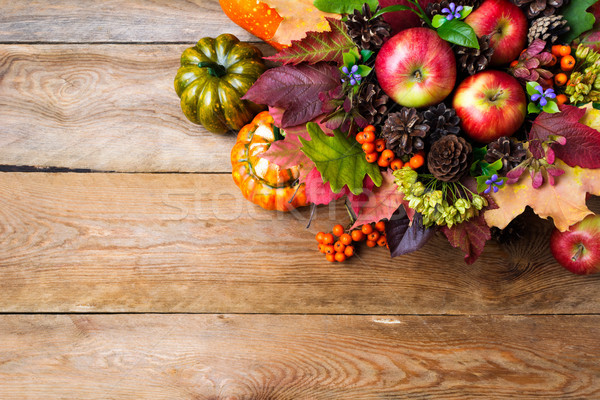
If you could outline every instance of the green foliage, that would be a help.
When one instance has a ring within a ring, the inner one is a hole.
[[[368,4],[371,10],[375,10],[379,4],[378,0],[314,0],[313,5],[321,11],[330,13],[343,14],[347,14],[351,13],[355,10],[361,10],[363,4],[366,3]]]
[[[329,182],[332,192],[337,193],[346,185],[353,194],[359,194],[363,192],[363,182],[367,174],[377,186],[381,186],[383,179],[378,166],[367,162],[360,144],[354,138],[350,138],[343,132],[335,129],[333,137],[326,135],[317,124],[308,122],[307,129],[310,135],[311,141],[299,138],[302,144],[301,151],[314,162],[324,182]]]
[[[443,39],[451,43],[467,47],[479,49],[479,42],[473,28],[464,22],[456,19],[453,19],[442,24],[438,29],[438,35]]]
[[[591,29],[595,23],[595,19],[594,15],[585,11],[599,0],[574,0],[562,9],[563,17],[567,20],[571,30],[564,36],[563,41],[569,43],[583,33]]]

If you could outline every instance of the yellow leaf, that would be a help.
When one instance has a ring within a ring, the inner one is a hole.
[[[528,173],[524,173],[519,181],[512,185],[507,185],[491,196],[500,208],[486,211],[484,215],[488,225],[497,227],[501,229],[505,228],[511,220],[523,212],[526,206],[530,206],[536,214],[542,218],[552,218],[556,227],[561,231],[565,231],[573,224],[580,221],[588,215],[593,214],[586,206],[586,193],[600,195],[600,169],[585,169],[578,167],[571,168],[557,158],[555,165],[564,170],[565,174],[556,178],[556,183],[553,187],[547,182],[537,190],[531,186],[531,179]]]
[[[264,2],[271,8],[275,9],[283,19],[276,32],[271,40],[279,43],[283,45],[290,45],[292,40],[297,40],[301,39],[305,36],[306,32],[313,31],[321,32],[330,30],[329,25],[325,18],[327,17],[339,19],[341,15],[326,13],[319,10],[313,5],[313,0],[265,0]]]
[[[596,130],[600,130],[600,110],[594,109],[591,103],[589,103],[584,106],[580,108],[586,109],[586,113],[580,121],[581,123],[586,125]]]

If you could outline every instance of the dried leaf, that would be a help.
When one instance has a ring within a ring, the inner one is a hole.
[[[283,19],[271,40],[286,45],[291,45],[291,40],[304,37],[306,32],[311,31],[323,32],[328,30],[329,28],[326,18],[340,18],[341,15],[322,12],[313,5],[313,0],[264,0],[263,2],[275,10]]]
[[[324,63],[318,63],[314,65],[301,64],[296,66],[282,66],[268,70],[256,81],[243,98],[259,104],[264,104],[285,109],[280,127],[285,128],[306,123],[321,114],[322,103],[319,99],[319,93],[328,91],[340,85],[340,73],[337,67]]]
[[[498,205],[497,209],[489,210],[484,213],[485,219],[489,226],[495,226],[501,229],[505,228],[513,219],[524,211],[526,206],[530,206],[536,214],[542,218],[552,218],[556,227],[561,231],[567,230],[569,226],[581,220],[592,213],[586,206],[586,193],[600,195],[600,169],[591,170],[578,167],[571,168],[557,158],[555,165],[566,172],[557,179],[555,185],[545,185],[538,189],[533,188],[531,179],[529,175],[523,174],[517,184],[507,185],[491,196]]]
[[[431,238],[435,232],[435,228],[425,228],[422,223],[422,216],[418,213],[413,216],[412,223],[401,206],[386,225],[386,236],[390,251],[391,257],[395,257],[416,251],[423,247]]]
[[[286,65],[290,64],[295,65],[304,62],[312,64],[325,61],[332,62],[339,64],[343,63],[342,54],[356,47],[353,41],[347,34],[343,22],[335,19],[327,18],[330,28],[330,32],[308,32],[306,37],[301,40],[293,40],[290,47],[285,48],[280,52],[273,56],[265,58],[272,61],[280,62]]]
[[[394,182],[394,177],[390,171],[382,172],[383,182],[380,187],[375,188],[369,192],[364,192],[366,195],[359,207],[361,211],[357,214],[358,218],[352,228],[365,224],[379,221],[383,219],[389,219],[403,202],[403,195],[398,191],[398,187]]]
[[[461,223],[450,228],[444,225],[441,229],[452,246],[461,249],[465,254],[464,260],[468,264],[473,264],[482,253],[486,242],[491,238],[491,232],[489,227],[486,223],[483,213],[478,216]]]
[[[569,105],[564,105],[560,107],[561,113],[541,113],[535,120],[529,134],[529,140],[539,139],[544,142],[551,135],[564,136],[566,139],[566,145],[554,145],[555,156],[563,161],[571,167],[578,166],[591,169],[600,168],[600,131],[579,122],[587,112],[583,109]]]

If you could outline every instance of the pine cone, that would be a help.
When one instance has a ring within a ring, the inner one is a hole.
[[[370,9],[369,5],[365,3],[362,8],[362,12],[355,9],[353,14],[349,14],[345,23],[349,35],[357,46],[361,49],[376,51],[381,48],[385,39],[391,35],[391,28],[389,24],[384,21],[382,16],[374,19],[370,18],[379,10],[378,6],[374,13]]]
[[[370,125],[377,125],[381,124],[384,117],[388,110],[389,97],[380,87],[377,83],[368,83],[362,89],[358,101],[358,110],[361,116],[365,118]]]
[[[470,75],[473,75],[478,72],[482,71],[487,68],[494,52],[494,50],[490,45],[490,35],[486,35],[478,38],[480,48],[478,49],[468,47],[458,46],[456,48],[456,52],[458,60],[458,66],[464,71]]]
[[[534,20],[528,32],[528,43],[531,44],[536,39],[540,39],[544,41],[549,45],[556,43],[559,37],[570,30],[570,28],[567,24],[567,20],[561,15],[553,15],[555,16],[541,17]]]
[[[457,181],[469,170],[472,152],[472,146],[464,139],[455,135],[448,135],[435,142],[432,146],[427,159],[429,169],[436,179],[446,182]]]
[[[463,7],[468,6],[474,7],[474,9],[480,6],[483,0],[457,0],[453,1],[449,0],[441,0],[443,1],[429,3],[425,10],[426,14],[431,18],[436,15],[443,14],[441,10],[445,8],[449,8],[449,3],[454,2],[457,6],[462,5]]]
[[[423,112],[424,121],[429,127],[429,133],[427,140],[430,145],[446,135],[452,134],[457,135],[460,131],[459,122],[460,124],[460,119],[456,114],[455,109],[447,107],[444,103],[441,103],[436,106],[432,106]]]
[[[527,154],[526,150],[524,148],[522,143],[513,138],[501,137],[500,138],[488,144],[487,149],[488,147],[487,153],[483,160],[490,164],[500,159],[502,160],[502,167],[501,172],[506,173],[514,168],[524,160]]]
[[[399,112],[393,113],[388,115],[381,133],[382,138],[386,140],[386,147],[391,150],[399,157],[409,154],[412,154],[425,148],[424,140],[429,129],[428,125],[424,123],[424,117],[414,108],[403,107]]]
[[[551,16],[556,14],[557,9],[565,5],[570,1],[567,0],[513,0],[513,3],[520,7],[525,13],[528,19],[534,19],[540,16]]]

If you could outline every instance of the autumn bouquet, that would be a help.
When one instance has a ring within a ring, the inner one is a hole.
[[[561,232],[592,214],[586,205],[587,194],[600,195],[600,118],[600,54],[590,45],[573,41],[592,28],[595,18],[586,10],[597,1],[537,0],[403,0],[390,3],[316,0],[307,6],[320,17],[308,24],[316,28],[301,39],[276,46],[283,50],[267,59],[280,65],[261,74],[242,99],[269,107],[270,122],[277,133],[261,151],[261,158],[287,172],[286,179],[293,179],[294,190],[285,192],[290,205],[296,196],[314,207],[344,198],[353,222],[347,226],[336,225],[331,233],[318,233],[319,249],[332,261],[341,261],[353,255],[356,243],[365,240],[368,246],[387,246],[394,257],[420,249],[436,231],[444,233],[451,245],[464,250],[466,263],[474,263],[495,230],[503,230],[529,206],[541,218],[550,218]],[[268,7],[269,2],[257,4],[279,18],[271,34],[281,38],[285,19],[302,20],[302,14],[287,15],[281,6]]]

